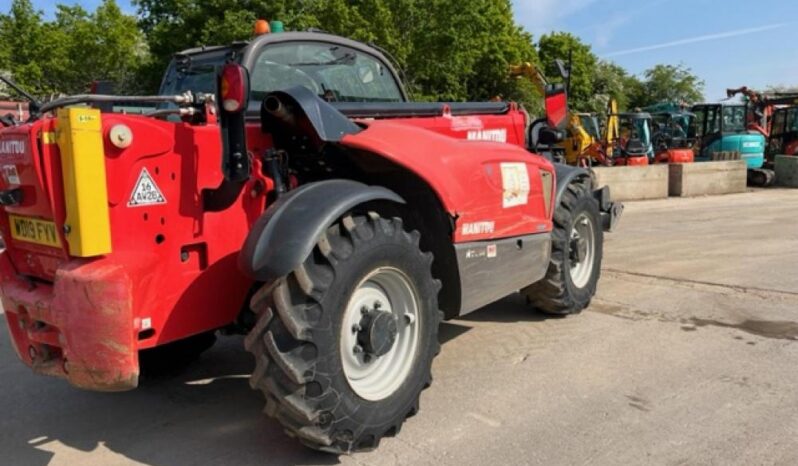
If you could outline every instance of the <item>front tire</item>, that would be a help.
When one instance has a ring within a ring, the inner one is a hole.
[[[407,417],[417,413],[420,392],[431,384],[431,364],[440,347],[436,338],[442,314],[438,308],[437,295],[441,284],[431,276],[432,253],[423,253],[418,247],[419,233],[405,231],[399,218],[390,220],[372,214],[358,217],[347,216],[328,229],[304,263],[286,277],[264,287],[252,297],[251,306],[259,319],[244,343],[256,359],[256,368],[250,379],[250,386],[263,392],[266,398],[266,413],[279,421],[287,433],[312,448],[335,453],[348,453],[376,448],[383,437],[396,434]]]
[[[560,204],[556,209],[554,215],[554,227],[552,233],[552,249],[550,261],[545,278],[521,291],[532,305],[544,313],[555,315],[566,315],[579,313],[588,306],[596,291],[600,274],[603,251],[603,232],[601,227],[598,201],[593,196],[591,190],[591,181],[585,177],[573,182],[567,187]]]

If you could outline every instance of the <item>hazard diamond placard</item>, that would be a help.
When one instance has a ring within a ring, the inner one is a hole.
[[[165,204],[166,200],[163,194],[156,184],[154,180],[149,173],[146,168],[143,168],[137,180],[128,203],[127,207],[135,207],[161,204]]]

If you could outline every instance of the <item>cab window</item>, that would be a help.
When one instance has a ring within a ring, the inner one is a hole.
[[[747,110],[745,106],[723,106],[723,132],[738,132],[745,131],[746,127],[746,118]]]
[[[363,52],[337,44],[306,42],[302,43],[291,42],[282,44],[273,44],[266,46],[257,58],[251,73],[251,98],[256,101],[261,100],[270,92],[301,85],[309,89],[322,98],[328,101],[355,102],[400,102],[404,100],[399,87],[392,72],[377,58]]]
[[[787,118],[787,112],[783,111],[776,111],[773,117],[772,128],[771,135],[776,136],[783,134],[785,131],[785,125]]]

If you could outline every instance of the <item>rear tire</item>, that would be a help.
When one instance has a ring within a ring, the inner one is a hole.
[[[544,313],[555,315],[566,315],[579,313],[588,306],[595,293],[600,274],[603,251],[603,232],[601,227],[598,201],[591,194],[591,181],[585,177],[573,182],[567,187],[560,204],[556,209],[554,215],[554,227],[552,233],[552,249],[550,261],[546,276],[540,281],[526,288],[522,292],[533,306]]]
[[[436,302],[441,283],[431,276],[432,253],[423,253],[418,247],[419,233],[404,231],[400,218],[389,220],[372,215],[356,217],[348,216],[328,229],[308,258],[292,273],[272,284],[267,284],[252,297],[251,306],[259,319],[245,341],[246,348],[256,357],[256,368],[250,379],[251,388],[261,390],[266,398],[266,413],[282,424],[286,433],[312,448],[338,454],[375,449],[383,437],[396,435],[405,419],[419,411],[419,393],[431,384],[431,364],[440,347],[436,337],[442,315]]]

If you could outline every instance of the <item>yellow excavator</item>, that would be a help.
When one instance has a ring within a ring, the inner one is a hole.
[[[587,115],[568,111],[566,117],[565,138],[553,147],[543,148],[550,150],[555,158],[562,157],[568,165],[610,165],[609,159],[605,155],[603,148],[603,143],[596,138],[598,127],[593,135],[586,129],[583,120]],[[536,87],[542,96],[546,97],[551,86],[547,78],[534,64],[528,62],[520,65],[512,65],[509,70],[510,76],[529,79]],[[547,117],[533,121],[529,130],[530,147],[534,150],[540,149],[538,138],[539,132],[549,124]],[[557,63],[562,78],[567,82],[570,76],[570,69],[559,59]]]

